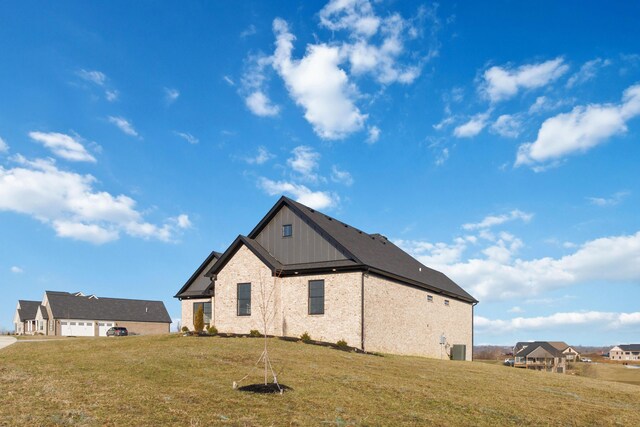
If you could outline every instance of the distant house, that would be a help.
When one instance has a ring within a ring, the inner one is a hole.
[[[19,300],[14,317],[15,333],[23,335],[36,335],[34,334],[65,336],[105,336],[108,329],[115,326],[126,327],[130,333],[144,335],[168,333],[171,321],[163,302],[155,301],[109,298],[98,297],[94,295],[85,296],[82,292],[73,293],[53,291],[46,291],[42,301],[33,301]]]
[[[564,347],[565,343],[557,342],[535,341],[533,342],[518,342],[514,348],[514,367],[538,370],[559,373],[566,373],[566,366],[568,358],[568,354],[574,358],[579,357],[576,352],[572,351],[565,354],[560,348]]]
[[[370,234],[283,196],[247,236],[239,236],[224,253],[212,252],[176,294],[182,305],[182,325],[192,329],[194,313],[202,306],[206,323],[215,325],[220,332],[247,333],[253,329],[262,330],[261,310],[267,304],[271,320],[268,335],[298,337],[306,332],[315,340],[334,342],[345,340],[349,345],[369,351],[471,360],[473,344],[473,308],[478,301],[445,275],[422,264],[380,234]]]
[[[560,341],[535,341],[538,342],[545,342],[552,346],[556,349],[562,352],[565,356],[568,362],[576,361],[580,361],[580,353],[571,346],[564,342]],[[514,355],[522,349],[535,342],[518,342],[514,348]]]
[[[612,348],[609,352],[609,359],[619,361],[640,361],[640,344],[628,344],[624,345],[619,345]]]

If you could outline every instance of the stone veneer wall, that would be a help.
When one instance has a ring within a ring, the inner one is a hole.
[[[202,299],[183,299],[181,302],[181,323],[180,328],[186,326],[190,331],[194,330],[193,320],[194,316],[193,308],[193,304],[197,302],[212,302],[212,318],[213,316],[213,298],[204,298]],[[212,319],[212,323],[216,324],[215,323],[214,319]]]
[[[358,272],[286,277],[274,279],[270,270],[246,246],[242,246],[218,274],[215,286],[215,300],[213,306],[213,322],[220,332],[247,333],[253,329],[263,331],[261,311],[262,285],[266,296],[271,298],[268,303],[268,311],[272,318],[269,322],[268,334],[273,335],[298,337],[306,331],[312,339],[333,342],[343,339],[352,346],[361,348],[361,299],[362,273]],[[399,283],[369,273],[364,278],[365,298],[365,350],[397,354],[416,355],[437,358],[448,358],[440,344],[440,337],[444,333],[448,344],[466,344],[466,360],[472,360],[472,305],[467,303]],[[321,315],[308,315],[308,281],[322,278],[325,282],[325,313]],[[237,283],[251,283],[251,316],[237,316]],[[192,302],[205,300],[182,300],[182,323],[192,322]],[[428,302],[427,295],[433,295],[433,302]],[[444,299],[449,299],[449,306],[444,305]]]
[[[352,347],[361,347],[361,281],[362,273],[358,272],[303,276],[297,276],[278,279],[282,282],[283,298],[282,335],[300,337],[305,331],[315,340],[335,343],[340,340],[344,340]],[[308,315],[308,284],[310,280],[324,280],[324,315]]]
[[[360,347],[360,312],[360,283],[361,273],[325,274],[321,275],[274,278],[270,269],[266,266],[246,247],[242,246],[227,264],[217,275],[215,286],[214,322],[220,332],[247,333],[253,329],[263,332],[262,307],[263,294],[265,295],[267,310],[271,317],[268,329],[269,335],[292,336],[299,337],[303,332],[308,332],[312,339],[333,342],[343,339],[350,345]],[[308,281],[322,278],[325,282],[325,313],[321,315],[308,315]],[[251,283],[251,316],[237,316],[237,283]]]
[[[444,334],[448,344],[466,344],[466,360],[472,360],[472,305],[467,303],[382,278],[373,274],[365,275],[365,350],[398,354],[425,356],[435,358],[449,358],[443,353],[439,338]],[[433,302],[428,301],[427,295],[433,295]],[[444,299],[449,299],[449,307],[444,304]]]

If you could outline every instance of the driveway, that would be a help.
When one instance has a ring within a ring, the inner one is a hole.
[[[0,349],[1,349],[15,343],[17,341],[16,338],[7,336],[0,336]]]

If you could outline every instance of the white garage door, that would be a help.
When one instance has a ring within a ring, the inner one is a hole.
[[[100,322],[98,323],[99,327],[99,336],[106,336],[107,331],[112,327],[116,325],[115,324],[114,322]]]
[[[94,336],[94,323],[85,321],[61,321],[61,335],[66,336]]]

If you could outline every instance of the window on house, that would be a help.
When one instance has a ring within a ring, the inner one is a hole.
[[[239,283],[237,286],[237,316],[251,316],[251,283]]]
[[[282,226],[282,237],[291,237],[292,235],[292,225],[290,224],[286,224]]]
[[[309,314],[324,314],[324,280],[310,280],[309,283],[309,299],[308,304],[309,310]]]
[[[433,296],[431,295],[427,295],[427,301],[429,302],[433,302]]]
[[[451,305],[450,304],[450,301],[446,299],[444,301],[444,305],[447,306]]]
[[[193,304],[193,315],[195,318],[195,315],[200,307],[204,308],[203,309],[203,320],[205,324],[211,324],[211,320],[212,308],[211,302],[197,302]]]

